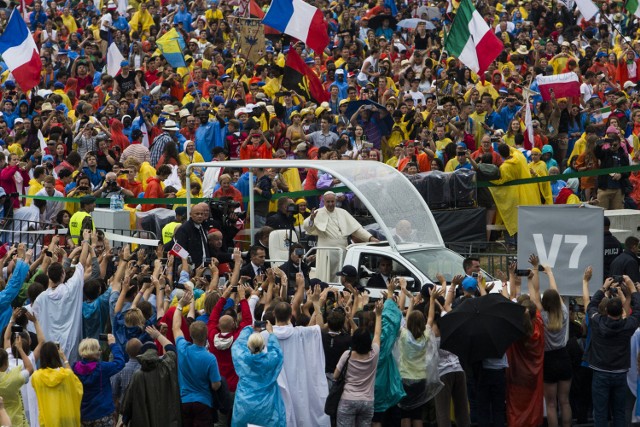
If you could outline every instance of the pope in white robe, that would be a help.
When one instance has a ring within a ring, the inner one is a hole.
[[[339,250],[318,250],[316,256],[317,277],[324,282],[337,282],[335,275],[342,267],[342,258],[345,254],[349,237],[358,242],[378,241],[371,234],[362,227],[346,210],[336,207],[336,195],[332,192],[327,192],[323,195],[324,207],[316,210],[304,221],[303,226],[307,234],[318,237],[317,246],[343,249],[342,255]]]

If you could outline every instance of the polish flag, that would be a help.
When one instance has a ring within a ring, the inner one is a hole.
[[[554,94],[556,99],[574,97],[580,96],[580,80],[576,73],[572,72],[546,76],[537,76],[536,80],[538,84],[538,89],[544,101],[548,101],[551,100],[551,91]]]
[[[187,251],[181,246],[177,243],[175,243],[169,252],[169,254],[182,259],[186,259],[189,255],[188,251]]]
[[[0,54],[23,92],[27,92],[39,84],[41,77],[42,64],[36,44],[21,14],[14,9],[7,24],[5,30],[0,37]]]

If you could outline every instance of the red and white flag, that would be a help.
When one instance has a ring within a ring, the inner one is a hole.
[[[181,246],[177,243],[175,243],[169,252],[169,254],[182,259],[186,259],[189,255],[188,251],[187,251]]]
[[[580,80],[576,73],[572,72],[546,76],[537,76],[536,79],[539,91],[544,101],[548,101],[551,100],[551,92],[553,92],[556,99],[566,97],[573,97],[580,96]]]

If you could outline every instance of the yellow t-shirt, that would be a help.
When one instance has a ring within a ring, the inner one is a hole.
[[[44,188],[42,184],[35,179],[34,178],[29,181],[29,189],[27,194],[30,195],[34,195],[42,189]],[[26,202],[26,206],[30,206],[32,203],[33,199],[27,197]]]
[[[447,145],[448,145],[453,142],[452,141],[450,138],[446,138],[446,136],[444,139],[436,141],[436,150],[441,151],[443,151]]]

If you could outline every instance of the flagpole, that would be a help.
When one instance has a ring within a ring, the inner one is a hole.
[[[625,38],[625,37],[609,18],[600,10],[600,15],[605,21],[611,25],[614,30],[621,38],[621,42],[623,42]],[[636,51],[631,43],[629,43],[629,48],[635,53],[636,57],[640,57],[640,54]]]

